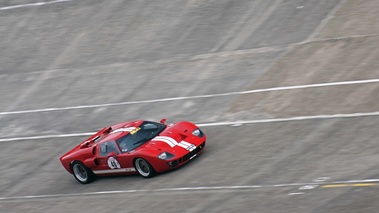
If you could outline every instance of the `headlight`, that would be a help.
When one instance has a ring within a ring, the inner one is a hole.
[[[164,153],[159,154],[158,158],[162,160],[168,160],[174,157],[174,155],[170,153],[166,152],[162,152]]]
[[[197,128],[198,129],[196,129],[191,133],[194,135],[201,138],[202,136],[203,138],[203,134],[201,130]]]

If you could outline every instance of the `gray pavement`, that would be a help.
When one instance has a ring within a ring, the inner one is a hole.
[[[372,83],[244,94],[226,94],[231,92],[287,86],[357,80],[378,79],[378,18],[379,2],[375,0],[364,1],[346,0],[304,1],[300,0],[208,1],[98,1],[74,0],[42,5],[28,5],[11,9],[3,8],[37,2],[21,0],[0,2],[0,103],[0,212],[264,212],[377,212],[378,206],[379,173],[377,166],[379,149],[377,149],[379,116],[338,117],[331,119],[297,119],[297,116],[309,116],[379,112],[378,83]],[[41,138],[32,140],[24,139],[1,142],[2,138],[10,138],[92,132],[111,124],[130,119],[160,120],[163,116],[170,121],[184,120],[212,124],[203,128],[209,139],[204,153],[182,168],[162,174],[147,180],[137,175],[101,178],[88,185],[81,185],[63,169],[58,158],[86,136]],[[283,122],[269,120],[264,123],[237,125],[212,125],[213,122],[268,119],[271,118],[289,118]]]

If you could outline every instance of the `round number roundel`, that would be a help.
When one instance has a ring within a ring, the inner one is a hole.
[[[109,157],[107,162],[109,167],[112,169],[117,169],[121,168],[120,164],[119,163],[116,159],[117,158],[111,157]]]

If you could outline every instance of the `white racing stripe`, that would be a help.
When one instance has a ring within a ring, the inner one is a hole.
[[[151,140],[153,141],[157,141],[164,142],[170,146],[173,147],[179,144],[173,139],[169,137],[163,136],[158,136],[153,139]]]
[[[128,172],[132,172],[136,171],[135,168],[131,167],[132,168],[125,168],[115,169],[99,170],[94,170],[93,173],[96,174],[108,174],[117,173]]]
[[[185,141],[182,141],[179,143],[183,144],[188,147],[192,145],[192,144],[189,143]]]
[[[188,146],[182,143],[179,143],[178,146],[183,147],[181,148],[187,149],[188,147]]]
[[[137,101],[133,101],[113,103],[101,104],[64,107],[51,108],[37,109],[25,110],[4,112],[0,112],[0,115],[4,115],[21,114],[30,113],[47,112],[68,110],[83,109],[104,107],[119,106],[136,104],[155,103],[159,102],[176,101],[193,99],[208,98],[228,96],[237,95],[241,95],[255,93],[269,92],[278,91],[291,90],[311,88],[325,87],[336,86],[349,85],[360,84],[375,83],[379,83],[379,79],[369,79],[367,80],[347,81],[326,83],[289,86],[277,87],[261,89],[244,91],[213,94],[193,96],[176,97],[147,100]]]
[[[193,144],[189,143],[185,141],[181,141],[179,144],[180,146],[184,148],[190,152],[194,150],[195,148],[196,150],[196,146]]]
[[[179,144],[178,143],[178,142],[174,139],[170,137],[166,136],[159,136],[155,138],[159,139],[157,140],[162,139],[167,140],[171,142],[174,146]]]
[[[170,137],[166,136],[158,136],[151,140],[154,141],[163,142],[171,146],[171,147],[178,146],[179,146],[189,151],[190,152],[197,148],[196,147],[196,146],[192,144],[185,141],[178,142],[174,139]]]

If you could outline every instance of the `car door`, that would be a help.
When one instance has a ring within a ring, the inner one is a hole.
[[[134,172],[135,170],[133,166],[128,164],[127,156],[123,155],[120,151],[115,141],[105,141],[98,144],[98,148],[95,155],[96,155],[96,159],[98,163],[98,166],[93,171],[95,174],[100,175],[106,175],[110,174],[121,173]]]

